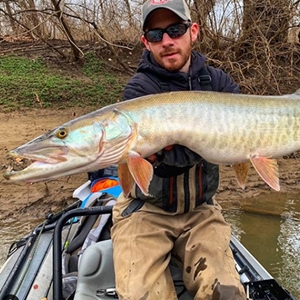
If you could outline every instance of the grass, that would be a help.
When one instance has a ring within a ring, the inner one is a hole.
[[[33,59],[16,56],[6,56],[0,57],[0,108],[3,110],[12,110],[20,108],[47,107],[59,108],[79,106],[91,106],[91,108],[98,108],[108,104],[113,103],[121,99],[122,91],[124,86],[128,79],[128,76],[117,74],[108,69],[102,61],[91,54],[86,57],[83,67],[65,64],[63,66],[46,64],[40,59]]]

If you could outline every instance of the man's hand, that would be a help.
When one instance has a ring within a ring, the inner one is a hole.
[[[179,145],[169,145],[164,148],[160,151],[150,156],[146,159],[153,165],[154,170],[154,174],[160,177],[170,177],[179,175],[184,173],[190,168],[201,161],[202,159],[200,156],[191,150],[183,146]]]
[[[159,156],[163,153],[161,153],[162,151],[161,151],[158,153],[153,154],[148,157],[147,158],[148,161],[153,164],[158,158],[158,156]],[[167,151],[165,152],[172,150],[174,146],[175,145],[168,145],[170,146],[166,146],[163,150],[164,151]]]

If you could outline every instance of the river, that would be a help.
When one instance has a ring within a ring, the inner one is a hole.
[[[252,254],[267,270],[270,274],[282,284],[285,288],[291,292],[296,299],[300,299],[300,217],[300,195],[281,194],[282,200],[285,204],[285,210],[281,216],[244,212],[239,210],[228,210],[224,211],[225,217],[232,226],[233,233]]]
[[[232,224],[233,233],[267,270],[276,279],[287,289],[293,294],[296,299],[300,299],[300,223],[300,195],[280,194],[281,199],[285,204],[284,212],[279,216],[265,214],[251,213],[235,209],[228,209],[224,211],[225,218]],[[42,220],[31,219],[27,216],[26,218],[17,222],[10,220],[4,222],[0,222],[0,238],[2,242],[0,246],[0,266],[4,261],[9,247],[12,242],[22,237],[30,231],[30,229]]]

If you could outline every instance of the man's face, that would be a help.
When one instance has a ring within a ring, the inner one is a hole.
[[[191,26],[183,36],[175,38],[171,38],[167,33],[164,33],[162,41],[158,42],[148,42],[143,35],[142,40],[148,50],[151,51],[156,62],[164,68],[170,71],[182,71],[187,73],[190,63],[190,57],[192,49],[192,44],[197,38],[199,28],[197,24],[193,23]],[[146,27],[146,31],[159,28],[164,29],[171,25],[179,23],[183,23],[184,21],[172,12],[166,9],[158,9],[152,13],[149,17],[147,21]]]

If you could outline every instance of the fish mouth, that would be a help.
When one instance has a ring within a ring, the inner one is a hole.
[[[43,170],[48,169],[51,165],[55,165],[68,161],[65,155],[69,152],[67,147],[51,147],[32,153],[21,153],[20,149],[15,149],[9,152],[8,154],[11,159],[11,163],[7,171],[3,175],[4,178],[8,180],[14,180],[18,181],[23,179],[17,179],[24,174],[30,174],[32,170]],[[24,180],[28,182],[33,182],[38,180]],[[47,154],[47,151],[52,154],[51,155]]]
[[[19,170],[14,170],[14,168],[10,167],[8,169],[3,175],[4,178],[8,180],[13,180],[15,179],[16,181],[19,180],[14,178],[17,177],[25,172],[29,171],[29,169],[34,168],[35,168],[38,166],[40,167],[38,168],[43,168],[45,166],[50,164],[38,161],[30,161],[28,166],[26,166]],[[26,180],[26,182],[35,182],[32,180]],[[20,158],[19,156],[18,158]],[[21,160],[23,160],[22,158]]]
[[[69,151],[68,147],[62,146],[57,146],[55,147],[50,147],[34,150],[36,151],[30,152],[23,152],[22,149],[18,149],[11,150],[8,154],[12,157],[16,159],[25,159],[29,160],[33,162],[41,162],[50,164],[54,164],[62,162],[67,160],[66,155],[67,155]]]
[[[46,150],[43,148],[43,155],[40,153],[23,153],[22,155],[16,151],[11,151],[10,156],[20,159],[28,159],[29,165],[21,170],[15,170],[11,169],[3,174],[4,178],[10,181],[32,183],[53,180],[63,176],[69,176],[75,174],[107,167],[113,163],[100,160],[98,155],[88,155],[85,153],[81,153],[71,150],[67,151],[67,148],[58,147],[56,148],[52,147],[48,149],[51,154],[46,155]],[[56,151],[56,154],[52,153]]]

